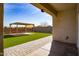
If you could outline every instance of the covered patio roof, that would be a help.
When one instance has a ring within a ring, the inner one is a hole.
[[[13,24],[18,25],[33,25],[35,24],[28,23],[16,22],[12,23],[9,24],[11,25]]]

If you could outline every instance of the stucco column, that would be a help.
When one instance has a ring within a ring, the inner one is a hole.
[[[4,4],[0,3],[0,55],[1,55],[5,54],[3,52],[3,5]]]

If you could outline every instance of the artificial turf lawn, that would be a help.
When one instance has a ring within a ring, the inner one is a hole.
[[[34,33],[30,35],[18,36],[13,37],[7,36],[8,37],[4,36],[4,48],[12,47],[13,46],[27,42],[39,39],[40,38],[41,38],[51,35],[48,33]]]

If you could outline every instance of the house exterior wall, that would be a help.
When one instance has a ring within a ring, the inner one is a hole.
[[[76,15],[75,9],[71,10],[67,10],[58,12],[58,15],[55,17],[54,18],[53,24],[54,22],[53,27],[54,31],[53,29],[54,36],[53,34],[53,40],[55,40],[68,43],[76,43],[77,39],[76,41],[76,18],[75,13]]]

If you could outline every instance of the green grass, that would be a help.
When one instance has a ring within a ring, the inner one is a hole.
[[[12,47],[13,46],[27,42],[39,39],[40,38],[45,37],[51,35],[48,33],[35,33],[31,35],[18,36],[13,36],[15,37],[11,36],[4,36],[4,48]]]

